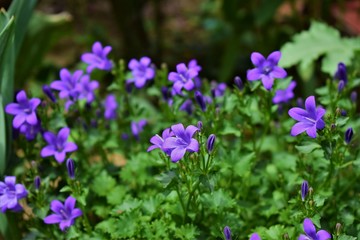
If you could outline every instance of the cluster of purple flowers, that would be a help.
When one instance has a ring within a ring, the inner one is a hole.
[[[14,176],[9,176],[5,177],[5,182],[0,182],[0,207],[2,212],[4,213],[8,210],[15,211],[21,211],[22,209],[21,205],[19,204],[19,200],[26,197],[28,193],[24,185],[20,184],[16,184],[16,177]]]

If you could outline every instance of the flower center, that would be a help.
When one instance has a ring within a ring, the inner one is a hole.
[[[60,212],[61,216],[65,219],[69,219],[69,217],[67,213],[64,209],[61,209]]]
[[[57,143],[56,146],[57,151],[59,152],[63,151],[64,147],[62,143]]]
[[[30,108],[26,108],[22,111],[24,111],[24,113],[28,114],[32,113],[32,109]]]
[[[267,74],[271,72],[272,71],[272,67],[268,66],[264,66],[266,67],[262,67],[264,68],[262,69],[265,74]]]
[[[186,82],[189,80],[182,75],[184,74],[179,74],[179,75],[182,80],[182,82],[186,83]]]
[[[5,190],[5,192],[7,196],[7,198],[14,199],[12,198],[16,198],[16,191],[8,188]]]
[[[309,121],[310,121],[310,122],[315,124],[316,122],[317,121],[311,118],[305,117],[303,118],[307,120]]]

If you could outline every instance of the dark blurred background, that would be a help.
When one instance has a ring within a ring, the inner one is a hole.
[[[235,74],[245,77],[246,69],[251,68],[250,52],[257,51],[266,55],[282,46],[294,34],[309,27],[311,19],[320,20],[340,30],[344,36],[360,35],[360,1],[356,0],[256,0],[252,1],[226,0],[85,0],[39,0],[32,17],[16,68],[16,84],[18,88],[28,80],[46,81],[57,78],[58,70],[63,67],[76,67],[82,53],[90,50],[93,42],[100,41],[104,44],[114,46],[110,58],[127,60],[144,56],[150,56],[158,67],[165,61],[171,70],[178,62],[186,62],[195,57],[203,68],[201,75],[220,81],[231,82]],[[0,0],[0,7],[7,8],[12,1]]]

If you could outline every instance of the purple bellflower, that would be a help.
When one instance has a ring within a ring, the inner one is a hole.
[[[163,145],[166,139],[170,137],[174,136],[174,134],[169,127],[162,132],[162,136],[161,137],[157,134],[150,139],[150,141],[153,145],[148,148],[147,150],[148,152],[153,150],[157,148],[161,149],[164,152],[168,155],[170,156],[171,150],[172,149],[167,149],[163,147]]]
[[[353,130],[351,127],[347,129],[345,133],[345,141],[348,145],[352,139],[353,135]]]
[[[309,96],[305,102],[305,109],[300,108],[296,107],[290,109],[288,113],[292,118],[299,122],[294,125],[291,130],[291,135],[296,136],[301,133],[305,131],[312,138],[316,138],[317,134],[316,131],[325,128],[325,123],[322,118],[326,114],[326,110],[321,107],[316,107],[315,98],[314,96]]]
[[[305,201],[305,199],[308,193],[309,189],[309,185],[307,181],[305,180],[304,180],[301,186],[301,197],[302,201]]]
[[[58,200],[53,200],[51,203],[50,208],[54,213],[44,218],[44,222],[47,224],[59,224],[60,230],[64,231],[75,223],[75,218],[79,217],[83,214],[82,213],[81,209],[77,208],[75,208],[76,200],[76,199],[71,196],[70,196],[66,199],[64,204]]]
[[[175,136],[173,137],[168,137],[163,144],[163,148],[171,149],[171,153],[170,156],[172,161],[175,162],[179,161],[180,159],[184,157],[186,151],[191,152],[198,152],[199,150],[199,144],[197,140],[193,138],[192,138],[195,132],[198,131],[198,128],[192,125],[190,125],[185,129],[183,125],[184,124],[179,123],[172,126],[171,125],[171,129]]]
[[[145,86],[145,85],[148,80],[152,80],[155,76],[155,72],[154,68],[151,67],[151,59],[147,57],[143,57],[138,61],[135,59],[131,59],[128,65],[132,72],[132,78],[128,79],[126,83],[134,83],[134,84],[137,88],[141,88]]]
[[[51,83],[50,87],[53,89],[60,91],[59,96],[62,99],[66,99],[68,100],[65,107],[67,109],[72,105],[74,101],[78,100],[78,99],[80,92],[80,85],[79,85],[81,77],[82,77],[83,73],[81,70],[77,70],[72,74],[66,69],[61,69],[60,74],[60,80],[55,80],[55,81]]]
[[[103,48],[100,42],[95,42],[92,47],[92,53],[85,53],[81,56],[81,60],[89,65],[87,68],[87,72],[89,73],[93,71],[93,69],[97,68],[98,69],[108,71],[112,69],[112,65],[111,61],[107,58],[107,56],[112,49],[112,47],[111,46],[107,46]]]
[[[176,66],[177,70],[177,72],[170,72],[168,76],[168,79],[173,82],[173,90],[174,90],[176,94],[182,95],[181,91],[183,87],[184,88],[189,91],[194,89],[195,85],[193,79],[194,78],[198,75],[198,71],[197,71],[193,68],[188,69],[184,63],[181,63]]]
[[[99,86],[99,85],[98,81],[91,81],[89,75],[83,75],[85,76],[81,77],[78,87],[79,91],[79,99],[86,99],[88,104],[94,101],[95,97],[95,95],[94,90],[98,88]]]
[[[108,96],[107,94],[104,104],[105,110],[104,115],[105,119],[110,120],[116,119],[117,117],[117,113],[118,103],[117,103],[115,95],[109,94]]]
[[[197,64],[197,60],[195,59],[193,59],[189,61],[188,65],[188,69],[192,69],[196,71],[198,74],[202,69],[202,67],[201,66]]]
[[[307,217],[304,221],[303,225],[304,233],[305,231],[306,235],[301,234],[298,239],[299,240],[324,240],[331,239],[331,236],[327,231],[323,230],[316,232],[316,229],[312,221],[308,218]]]
[[[54,156],[56,160],[60,163],[61,163],[65,160],[67,151],[68,152],[72,152],[77,150],[77,146],[75,143],[71,142],[67,142],[67,140],[70,134],[70,129],[68,128],[62,128],[58,133],[57,135],[51,132],[44,132],[43,136],[48,145],[44,147],[41,151],[41,157],[45,157]]]
[[[250,240],[261,240],[260,236],[256,233],[253,233],[250,238]]]
[[[226,225],[223,231],[225,238],[225,240],[231,240],[232,239],[231,236],[231,231],[229,227],[227,226]]]
[[[36,109],[39,105],[41,102],[41,100],[37,98],[28,99],[26,94],[24,90],[21,90],[16,96],[17,103],[11,103],[6,106],[5,111],[7,113],[15,116],[13,120],[13,127],[16,129],[20,128],[21,124],[27,123],[30,125],[36,125],[38,124],[38,120],[36,114]]]
[[[30,141],[34,140],[39,132],[41,132],[42,128],[41,127],[40,121],[37,121],[39,122],[35,125],[31,125],[27,123],[22,124],[19,129],[20,133],[24,135],[28,141]]]
[[[293,98],[294,98],[294,94],[293,91],[296,85],[296,82],[292,80],[286,89],[281,89],[276,91],[273,99],[273,103],[276,104],[282,103],[286,103]]]
[[[212,81],[211,84],[212,88],[211,90],[212,96],[213,98],[218,97],[220,97],[224,95],[225,93],[225,89],[226,91],[227,85],[224,83],[218,83],[214,81]]]
[[[132,133],[136,140],[139,140],[139,135],[143,130],[144,126],[147,124],[147,120],[143,119],[139,120],[138,122],[134,121],[131,122],[131,129]]]
[[[253,52],[251,55],[251,60],[255,67],[255,68],[247,71],[247,77],[249,81],[253,81],[261,79],[262,82],[266,90],[270,90],[272,87],[274,82],[274,78],[285,78],[287,75],[286,71],[281,67],[277,66],[279,61],[281,57],[281,51],[273,51],[265,60],[264,56],[257,52]]]
[[[343,63],[342,62],[338,63],[338,65],[337,70],[334,76],[334,78],[340,81],[344,81],[344,85],[346,85],[348,81],[346,65]]]
[[[21,205],[17,202],[21,199],[24,198],[29,194],[23,184],[16,184],[16,177],[14,176],[8,176],[6,177],[4,182],[0,182],[0,207],[2,212],[5,213],[7,209],[8,210],[15,211],[21,211],[22,209]]]

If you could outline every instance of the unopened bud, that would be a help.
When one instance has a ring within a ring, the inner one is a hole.
[[[207,149],[208,153],[211,153],[213,151],[214,145],[216,138],[217,137],[213,134],[212,134],[208,137],[207,142]]]
[[[52,102],[56,103],[56,101],[57,101],[55,96],[51,89],[48,85],[43,85],[42,89],[44,93]]]
[[[231,231],[229,227],[227,226],[226,226],[223,231],[224,232],[225,240],[231,240]]]
[[[67,168],[69,177],[72,179],[75,179],[75,168],[74,161],[70,158],[69,158],[66,163]]]
[[[305,199],[307,195],[309,190],[309,186],[307,181],[305,180],[304,180],[301,186],[301,195],[302,201],[305,201]]]
[[[36,176],[34,179],[34,186],[37,191],[39,189],[41,184],[41,180],[39,176]]]
[[[341,92],[345,86],[345,82],[342,80],[340,80],[338,84],[338,92]]]
[[[357,92],[353,91],[352,90],[350,97],[351,101],[354,103],[358,102],[357,101]]]
[[[235,86],[241,91],[242,89],[243,91],[244,85],[240,77],[238,76],[237,75],[234,79],[234,82]]]
[[[353,135],[353,130],[351,127],[347,129],[345,133],[345,141],[348,145],[352,139]]]
[[[204,98],[200,91],[195,91],[195,99],[197,103],[198,103],[200,107],[203,112],[206,110],[206,103]]]
[[[339,236],[341,232],[342,225],[339,223],[337,223],[335,227],[336,231],[336,236]]]

